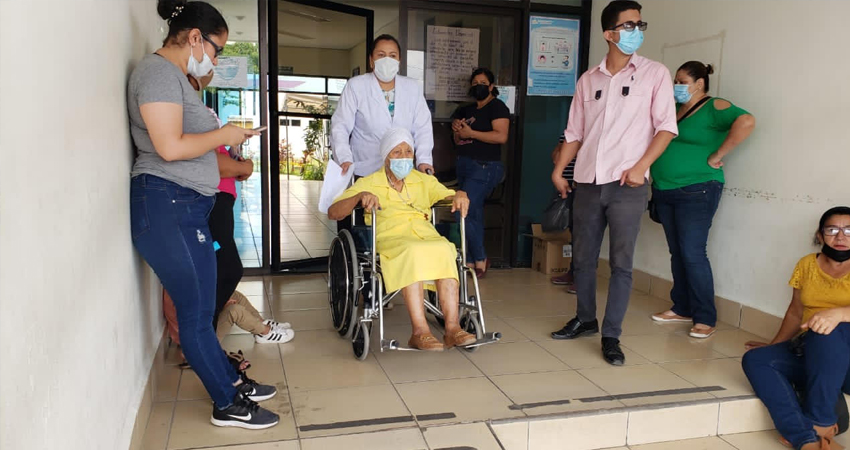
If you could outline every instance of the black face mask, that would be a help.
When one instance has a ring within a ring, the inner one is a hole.
[[[845,261],[850,260],[850,250],[840,251],[833,248],[826,244],[824,244],[822,248],[822,253],[827,257],[835,261],[840,263]]]
[[[469,88],[468,95],[479,101],[486,99],[490,94],[490,86],[484,85],[476,85]]]

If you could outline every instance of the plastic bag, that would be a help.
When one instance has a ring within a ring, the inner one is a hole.
[[[570,210],[568,200],[569,199],[563,198],[556,194],[556,195],[544,211],[541,224],[543,232],[558,232],[566,230],[569,226],[569,220]]]

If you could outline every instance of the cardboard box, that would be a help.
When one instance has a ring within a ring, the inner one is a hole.
[[[543,233],[541,224],[532,224],[533,251],[532,254],[532,268],[547,275],[557,275],[568,272],[572,256],[571,234],[568,229],[562,232],[552,233]]]

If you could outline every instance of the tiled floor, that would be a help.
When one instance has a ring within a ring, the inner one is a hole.
[[[237,247],[244,266],[248,268],[261,267],[263,246],[262,239],[262,211],[261,178],[259,173],[255,172],[248,180],[236,183],[238,198],[234,206],[234,215],[235,227],[234,234]]]
[[[336,232],[336,222],[328,220],[327,216],[319,213],[318,206],[321,181],[307,181],[294,177],[287,179],[285,175],[281,175],[280,185],[281,243],[281,260],[288,261],[327,256],[330,243]],[[236,185],[240,198],[234,208],[236,242],[244,267],[260,267],[262,259],[262,230],[261,187],[259,175],[255,173],[250,179]]]
[[[336,234],[336,222],[328,219],[326,215],[319,213],[318,207],[321,185],[321,181],[307,181],[294,178],[287,180],[285,176],[281,176],[280,210],[281,216],[281,257],[283,261],[288,261],[327,256],[331,241]]]
[[[760,432],[726,435],[703,438],[624,447],[634,450],[677,450],[681,449],[698,450],[788,450],[785,446],[779,443],[779,434],[773,430]],[[846,434],[838,437],[837,441],[845,447],[850,445],[850,435]]]
[[[757,337],[724,324],[711,339],[699,341],[687,337],[688,324],[654,324],[648,315],[667,306],[664,301],[635,291],[624,326],[622,342],[628,360],[625,367],[611,367],[601,360],[598,336],[569,341],[554,341],[548,336],[574,313],[575,297],[552,285],[544,275],[524,269],[494,271],[481,283],[488,331],[502,331],[504,340],[471,353],[457,349],[441,353],[375,352],[362,362],[355,361],[350,346],[331,329],[325,278],[321,275],[274,277],[247,279],[239,287],[264,316],[291,322],[298,333],[294,341],[281,345],[255,345],[251,337],[236,328],[223,345],[229,350],[243,350],[254,366],[248,373],[255,379],[278,385],[279,395],[264,405],[281,414],[281,425],[262,432],[216,428],[209,424],[210,402],[193,372],[177,369],[174,349],[165,364],[145,442],[145,450],[204,448],[240,444],[230,450],[366,448],[411,449],[475,448],[480,450],[501,448],[486,421],[675,402],[733,397],[753,394],[739,366],[744,342]],[[774,442],[769,433],[715,437],[693,442],[696,449],[769,449]],[[389,336],[405,343],[410,329],[405,307],[399,304],[386,315]],[[598,300],[600,318],[604,311],[607,281],[600,280]],[[631,447],[648,450],[678,448],[668,443]],[[308,187],[289,185],[292,195],[311,195]],[[377,331],[373,331],[373,349],[377,348]]]

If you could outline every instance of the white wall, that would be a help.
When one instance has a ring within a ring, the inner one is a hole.
[[[158,283],[132,249],[129,219],[129,174],[133,157],[125,101],[126,81],[134,62],[160,46],[162,21],[156,16],[154,1],[122,0],[53,0],[49,1],[0,1],[0,149],[0,309],[0,345],[2,352],[0,372],[0,448],[12,450],[45,449],[126,449],[162,330]]]
[[[369,71],[369,67],[365,64],[365,56],[371,42],[367,43],[365,40],[361,43],[349,50],[350,66],[351,70],[357,67],[360,67],[360,73],[364,74]],[[374,38],[383,34],[388,34],[401,41],[399,34],[399,22],[396,18],[374,32],[373,31]]]
[[[680,48],[675,45],[716,36],[722,43],[715,79],[721,81],[719,88],[712,85],[712,95],[724,97],[749,111],[757,118],[757,127],[750,139],[725,159],[727,183],[709,242],[709,253],[714,269],[717,295],[781,316],[791,299],[787,282],[798,258],[817,249],[810,244],[820,215],[831,206],[850,204],[847,176],[850,87],[845,81],[850,65],[843,43],[845,36],[843,20],[850,15],[850,2],[811,0],[690,1],[642,0],[644,21],[650,23],[640,54],[666,63],[673,72],[691,48],[696,60],[721,48],[704,42]],[[635,268],[670,279],[669,254],[661,227],[645,218],[635,259]],[[599,64],[607,50],[598,22],[606,1],[594,1],[590,59],[591,67]]]

